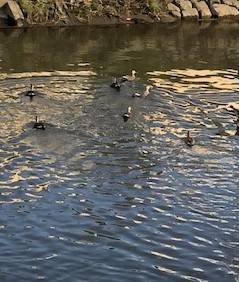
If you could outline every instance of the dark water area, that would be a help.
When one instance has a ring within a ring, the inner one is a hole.
[[[239,79],[238,74],[239,50],[239,23],[196,23],[103,27],[12,29],[0,29],[0,266],[0,281],[220,281],[239,281],[239,226],[238,222],[239,206],[239,167],[238,163],[239,137],[235,136],[236,118],[230,106],[239,107]],[[122,85],[120,93],[109,87],[112,77],[128,73],[133,69],[137,70],[138,80]],[[146,85],[154,85],[150,95],[144,99],[131,98],[133,92],[142,92]],[[41,94],[31,100],[20,94],[28,89],[31,82]],[[47,122],[46,130],[33,130],[32,125],[36,115]],[[182,141],[188,129],[195,140],[195,145],[191,149]],[[126,124],[121,117],[129,105],[134,113]]]

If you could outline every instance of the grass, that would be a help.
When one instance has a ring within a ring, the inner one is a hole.
[[[67,0],[17,0],[21,7],[24,13],[28,23],[34,23],[55,22],[60,21],[63,19],[67,21],[73,15],[79,19],[84,19],[88,21],[95,16],[117,16],[121,15],[125,13],[137,14],[144,13],[148,10],[152,14],[156,15],[163,10],[165,5],[164,0],[91,0],[87,0],[81,1],[77,0],[73,1]]]
[[[149,0],[149,8],[152,12],[157,14],[158,13],[163,10],[164,10],[164,5],[165,3],[161,0],[162,1],[158,0]]]

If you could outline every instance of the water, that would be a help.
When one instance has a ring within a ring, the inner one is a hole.
[[[0,281],[235,281],[239,281],[238,168],[239,139],[235,135],[235,116],[228,105],[238,106],[239,80],[237,73],[239,54],[239,23],[232,23],[188,23],[176,25],[66,28],[62,29],[0,30],[0,217]],[[120,94],[109,87],[112,76],[128,73],[132,69],[137,69],[139,78],[136,82],[123,86]],[[31,82],[44,95],[36,97],[32,102],[18,94],[28,89]],[[132,99],[131,94],[135,91],[142,92],[145,84],[151,84],[155,87],[146,99]],[[47,129],[43,131],[32,130],[32,123],[36,115],[47,121]],[[190,149],[181,141],[188,129],[195,138],[197,144]],[[133,107],[133,116],[127,123],[123,123],[121,115],[129,105]]]

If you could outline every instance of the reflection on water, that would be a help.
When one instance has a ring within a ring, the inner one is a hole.
[[[148,72],[149,76],[150,75],[154,77],[150,80],[155,83],[156,86],[171,89],[178,92],[194,91],[202,89],[204,91],[212,89],[228,90],[229,92],[233,90],[236,91],[238,90],[239,77],[237,80],[237,70],[219,70],[221,71],[215,70],[199,70],[187,69],[185,70],[172,70],[164,72],[160,71]]]
[[[239,106],[238,96],[239,82],[236,68],[238,63],[238,24],[205,25],[189,24],[180,26],[174,25],[95,28],[42,29],[30,30],[6,30],[0,31],[0,145],[0,224],[1,262],[0,277],[2,281],[34,281],[39,279],[49,281],[146,281],[238,281],[239,267],[238,244],[239,240],[238,215],[238,159],[239,139],[234,136],[236,118],[229,105]],[[120,93],[109,87],[111,76],[127,73],[135,67],[141,78],[131,85],[122,86]],[[147,99],[134,99],[130,96],[136,91],[142,92],[145,83],[151,83],[154,87]],[[20,94],[29,88],[31,82],[41,94],[31,101]],[[47,121],[46,131],[32,130],[32,124],[36,115]],[[189,129],[197,144],[189,149],[182,140]],[[130,104],[133,109],[132,119],[123,124],[121,115]]]

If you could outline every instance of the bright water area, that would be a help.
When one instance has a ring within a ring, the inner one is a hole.
[[[239,281],[239,162],[239,137],[235,137],[236,117],[230,106],[239,107],[239,79],[238,75],[239,49],[239,23],[196,23],[102,27],[44,28],[26,29],[0,29],[0,281],[161,281],[213,281],[226,282]],[[112,77],[129,73],[132,69],[136,69],[138,78],[135,82],[123,84],[120,93],[109,87]],[[28,90],[31,82],[41,94],[30,101],[19,93]],[[147,83],[154,86],[149,96],[144,99],[131,98],[133,92],[142,92]],[[32,125],[36,115],[47,122],[46,131],[34,130]],[[188,129],[197,142],[191,149],[182,141]],[[125,124],[121,116],[130,105],[133,109],[132,118]]]

